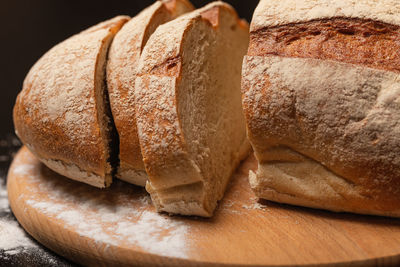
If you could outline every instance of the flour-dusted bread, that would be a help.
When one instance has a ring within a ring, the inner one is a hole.
[[[57,45],[45,54],[32,68],[24,81],[23,88],[17,99],[14,109],[14,122],[16,133],[25,145],[46,165],[51,169],[67,177],[99,187],[107,187],[111,182],[112,165],[111,158],[114,157],[112,145],[113,141],[113,125],[108,104],[105,80],[106,58],[109,46],[115,34],[129,18],[124,16],[119,16],[90,28],[76,35]]]
[[[230,177],[240,161],[247,155],[250,147],[246,138],[244,119],[242,113],[240,90],[241,62],[248,46],[249,33],[247,23],[239,19],[234,9],[223,2],[214,2],[200,9],[160,26],[150,38],[141,56],[135,88],[136,114],[139,139],[144,162],[149,178],[146,187],[158,211],[188,215],[211,216],[218,202],[222,197]]]
[[[193,6],[186,0],[165,0],[156,2],[125,24],[115,37],[110,48],[109,57],[107,65],[107,82],[110,99],[111,109],[117,131],[119,135],[119,157],[120,163],[116,175],[119,179],[138,185],[144,186],[146,182],[147,178],[137,135],[137,131],[134,106],[134,89],[136,74],[136,70],[141,53],[148,39],[158,26],[177,17],[182,14],[193,10]]]
[[[334,1],[325,0],[309,1],[305,0],[295,1],[287,0],[277,1],[261,0],[252,20],[249,52],[244,61],[242,83],[243,101],[249,138],[259,162],[257,173],[250,173],[250,183],[257,196],[274,201],[331,210],[400,217],[400,42],[400,2],[392,0]]]

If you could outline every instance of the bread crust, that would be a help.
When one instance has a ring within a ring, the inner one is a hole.
[[[263,28],[305,22],[314,20],[327,19],[337,17],[361,19],[362,20],[372,20],[400,26],[400,18],[398,15],[400,12],[400,3],[396,0],[382,0],[378,1],[370,0],[337,0],[333,1],[329,0],[297,0],[294,2],[291,0],[272,1],[268,0],[261,0],[254,12],[250,28],[252,33]]]
[[[120,140],[119,147],[119,154],[120,164],[116,176],[123,180],[137,185],[144,186],[146,182],[147,178],[141,154],[137,131],[135,115],[134,86],[136,75],[136,69],[142,51],[149,37],[159,25],[171,20],[184,13],[193,10],[192,4],[185,0],[166,0],[164,1],[157,1],[152,5],[144,10],[123,26],[116,36],[110,48],[109,57],[107,65],[107,80],[111,109]]]
[[[91,184],[98,187],[108,186],[111,181],[111,167],[109,162],[108,133],[107,125],[108,120],[102,97],[103,93],[105,60],[108,47],[114,35],[129,18],[125,16],[119,16],[90,28],[74,36],[55,46],[43,56],[39,60],[31,69],[24,82],[23,89],[17,98],[14,110],[14,123],[16,132],[24,144],[44,163],[49,167],[70,178]],[[55,168],[61,164],[67,167],[63,168]],[[80,171],[69,172],[70,168]],[[50,164],[56,162],[60,164]]]
[[[135,97],[137,102],[136,109],[139,138],[145,166],[149,177],[146,189],[151,195],[153,202],[158,210],[186,215],[211,216],[217,202],[208,203],[204,192],[202,172],[190,154],[187,141],[182,128],[179,113],[179,94],[185,93],[178,90],[178,86],[182,79],[183,57],[185,52],[183,48],[189,33],[194,25],[204,23],[215,29],[218,28],[219,9],[223,9],[237,18],[236,26],[241,28],[244,32],[248,32],[247,24],[240,20],[233,8],[223,2],[215,2],[200,9],[159,27],[157,31],[152,35],[151,40],[158,40],[153,42],[150,41],[143,52],[139,65],[139,73],[136,83]],[[234,155],[232,165],[237,165],[248,152],[249,147],[245,137],[242,145],[247,148],[241,150],[242,155]],[[222,193],[216,193],[218,199],[222,198]]]
[[[252,32],[248,55],[253,56],[277,55],[285,57],[294,57],[324,59],[350,63],[386,70],[400,72],[400,58],[398,54],[400,47],[398,40],[400,37],[400,27],[398,26],[371,20],[365,20],[349,18],[331,18],[329,19],[322,19],[264,28]]]
[[[293,179],[287,181],[286,191],[276,190],[293,196],[298,199],[313,201],[316,207],[329,209],[399,216],[400,190],[400,108],[400,77],[397,73],[326,60],[294,58],[247,56],[244,62],[242,82],[243,94],[243,104],[247,121],[248,135],[259,163],[258,182],[253,184],[256,192],[279,187],[279,179],[284,177],[283,173],[309,158],[315,163],[321,164],[337,180],[345,180],[346,184],[332,187],[346,202],[334,198],[330,199],[323,190],[315,190],[319,183],[326,183],[326,172],[314,176],[299,169],[290,174]],[[286,167],[281,166],[282,172],[273,179],[268,173],[281,163],[288,163]],[[311,185],[297,192],[295,180],[302,184],[311,183]],[[262,194],[258,196],[274,200],[274,194]]]

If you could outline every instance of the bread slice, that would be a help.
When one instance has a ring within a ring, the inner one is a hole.
[[[192,5],[186,0],[165,0],[163,1],[157,1],[152,5],[144,10],[125,24],[115,37],[110,48],[109,57],[107,65],[107,82],[111,108],[112,113],[117,131],[119,135],[119,157],[120,163],[116,175],[119,179],[141,186],[145,186],[147,178],[137,135],[137,131],[134,106],[134,89],[136,74],[136,70],[141,53],[148,39],[158,26],[177,17],[182,14],[193,10]]]
[[[125,16],[119,16],[99,24],[71,37],[54,47],[43,56],[32,68],[25,79],[22,90],[17,99],[14,109],[14,121],[16,133],[25,145],[46,165],[51,169],[67,177],[98,187],[107,187],[111,182],[112,167],[110,161],[113,151],[110,146],[113,136],[113,127],[108,104],[105,80],[106,60],[108,48],[115,34],[129,18]]]
[[[136,112],[139,139],[144,162],[149,178],[146,187],[158,211],[188,215],[211,216],[219,200],[223,197],[229,178],[239,163],[249,153],[249,144],[246,137],[244,120],[241,107],[240,86],[241,62],[248,46],[249,33],[247,23],[239,19],[234,9],[223,2],[215,2],[160,26],[150,38],[141,56],[135,88]]]
[[[326,0],[310,1],[303,0],[294,2],[289,0],[275,1],[262,0],[256,10],[252,22],[250,48],[244,61],[242,86],[243,94],[243,105],[247,122],[248,135],[259,163],[257,173],[250,173],[250,184],[258,197],[285,203],[332,210],[400,217],[400,59],[399,54],[400,20],[392,10],[400,10],[400,3],[391,0],[377,1],[330,1]]]

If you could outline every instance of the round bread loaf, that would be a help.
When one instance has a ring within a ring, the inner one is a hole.
[[[250,47],[244,61],[242,79],[242,94],[249,138],[259,162],[257,173],[250,173],[250,183],[257,196],[273,201],[332,210],[400,217],[400,42],[400,2],[391,0],[377,1],[370,0],[356,1],[303,0],[294,2],[289,0],[277,1],[261,0],[252,20]]]

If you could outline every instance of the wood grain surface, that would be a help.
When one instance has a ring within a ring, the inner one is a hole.
[[[64,178],[49,170],[38,161],[26,148],[22,148],[14,160],[8,175],[8,194],[11,207],[19,222],[34,238],[47,247],[75,262],[87,265],[129,265],[152,266],[156,265],[171,266],[216,266],[227,265],[266,266],[294,266],[319,265],[342,266],[392,265],[400,263],[400,220],[389,218],[338,213],[296,207],[268,202],[258,202],[249,187],[247,179],[248,171],[257,167],[253,156],[249,157],[237,171],[223,200],[219,205],[214,217],[210,219],[174,216],[156,213],[146,192],[141,188],[117,181],[108,189],[99,189]]]

